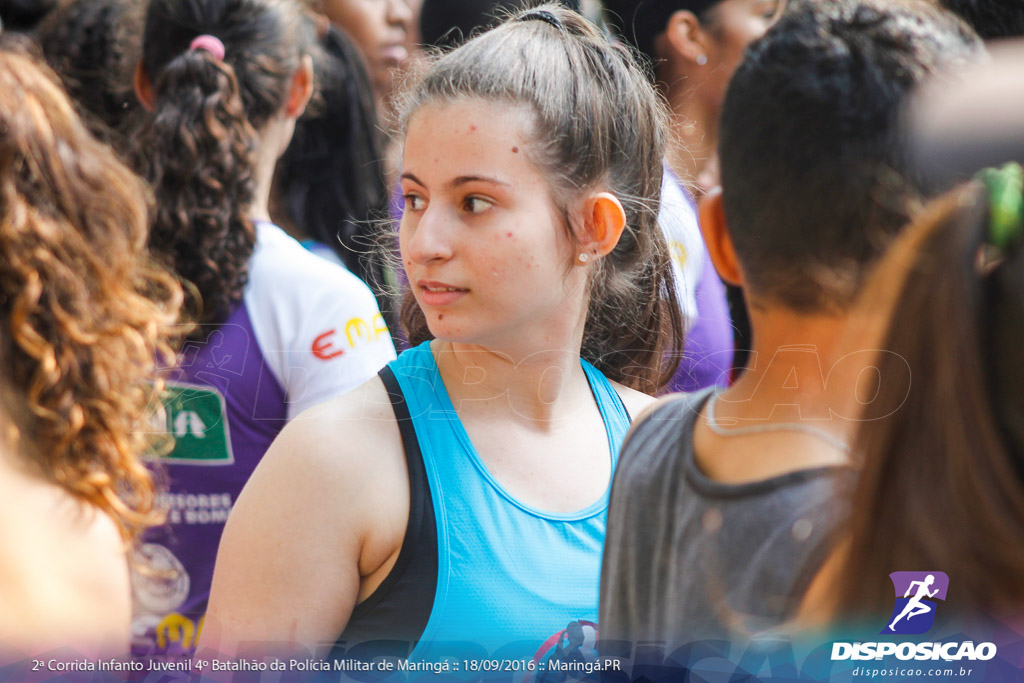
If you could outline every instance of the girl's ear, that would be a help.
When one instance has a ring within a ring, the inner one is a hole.
[[[672,50],[686,61],[695,65],[703,65],[700,61],[702,57],[706,60],[709,48],[708,38],[695,14],[688,10],[678,10],[670,16],[666,30],[665,35]]]
[[[743,276],[728,229],[724,213],[721,188],[715,187],[702,197],[699,204],[699,222],[704,241],[713,265],[723,281],[736,286],[743,285]]]
[[[133,82],[136,96],[143,108],[150,112],[154,111],[155,105],[155,99],[150,78],[141,60],[136,65],[133,77]]]
[[[303,114],[313,93],[314,76],[312,58],[306,54],[302,59],[301,63],[293,77],[288,99],[285,106],[285,113],[288,118],[297,119]]]
[[[583,253],[596,257],[606,255],[614,249],[620,238],[626,223],[626,217],[624,209],[620,201],[612,193],[602,192],[590,196],[586,201],[584,207],[584,231],[581,237],[581,248]]]

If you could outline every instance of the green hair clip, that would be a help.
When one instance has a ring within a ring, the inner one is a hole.
[[[976,177],[986,184],[989,192],[990,216],[988,243],[1001,252],[1005,252],[1020,236],[1024,225],[1024,170],[1018,163],[1009,163],[999,168],[988,168],[981,171]]]

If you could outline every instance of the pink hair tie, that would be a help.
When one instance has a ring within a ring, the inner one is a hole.
[[[222,41],[216,37],[208,34],[204,34],[196,37],[190,44],[190,51],[203,50],[210,52],[217,60],[223,61],[225,54],[225,47]]]

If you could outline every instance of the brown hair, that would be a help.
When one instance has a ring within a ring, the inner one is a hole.
[[[878,368],[881,379],[902,375],[910,381],[909,390],[883,391],[867,410],[858,438],[858,451],[864,454],[862,473],[852,497],[847,541],[833,593],[835,614],[845,617],[889,615],[894,595],[886,575],[901,570],[939,570],[949,574],[950,590],[947,601],[953,612],[1018,606],[1024,601],[1024,367],[1020,341],[1024,336],[1024,252],[1018,239],[995,270],[979,269],[979,254],[987,238],[990,212],[987,189],[975,181],[935,201],[900,239],[875,276],[861,306],[874,306],[890,310],[889,323]]]
[[[631,387],[652,393],[669,381],[681,354],[682,324],[668,248],[658,223],[665,143],[663,106],[626,49],[611,44],[600,31],[580,15],[553,3],[525,12],[438,59],[408,93],[401,109],[402,131],[413,114],[426,104],[470,98],[526,104],[535,113],[531,144],[525,152],[550,181],[570,239],[578,241],[568,206],[586,191],[601,186],[617,196],[626,210],[626,227],[616,248],[599,262],[589,285],[590,299],[581,355],[609,377]],[[409,292],[403,302],[402,323],[414,345],[431,337],[424,315]]]
[[[131,132],[136,126],[142,110],[132,88],[132,73],[139,59],[144,8],[143,0],[75,0],[69,3],[63,3],[47,16],[37,29],[36,38],[50,67],[57,73],[84,123],[96,137],[125,153],[130,152]]]
[[[312,27],[299,7],[289,0],[210,0],[198,3],[178,0],[152,0],[147,10],[142,50],[142,67],[152,82],[156,106],[144,125],[137,148],[141,167],[155,189],[156,201],[150,237],[151,250],[198,290],[198,297],[190,292],[187,311],[203,323],[219,324],[242,298],[256,241],[255,227],[249,214],[254,196],[254,155],[258,142],[257,131],[285,105],[292,79],[312,41]],[[204,50],[190,50],[191,41],[202,34],[215,35],[226,47],[223,61]]]
[[[155,374],[156,363],[174,360],[167,340],[180,309],[182,293],[172,276],[148,261],[145,247],[147,214],[145,186],[84,128],[53,76],[22,55],[0,52],[0,295],[3,299],[1,356],[5,366],[2,371],[21,414],[22,449],[32,455],[44,476],[111,515],[127,539],[155,520],[152,479],[138,456],[149,444],[143,428],[161,385]]]

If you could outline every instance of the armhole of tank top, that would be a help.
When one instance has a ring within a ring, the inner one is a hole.
[[[417,574],[432,574],[432,589],[426,613],[422,615],[409,614],[407,610],[403,619],[407,625],[416,622],[422,623],[421,633],[425,628],[431,612],[437,583],[437,535],[434,509],[422,454],[419,443],[404,394],[391,368],[386,365],[379,374],[391,401],[402,440],[409,476],[410,494],[409,518],[401,549],[395,564],[385,579],[367,599],[355,606],[349,624],[370,616],[375,609],[385,602],[397,584],[408,576],[411,568],[418,587],[425,586],[425,577]],[[419,561],[414,567],[413,558]]]

